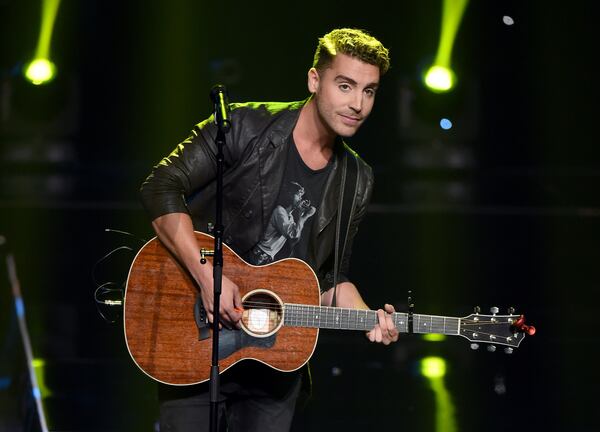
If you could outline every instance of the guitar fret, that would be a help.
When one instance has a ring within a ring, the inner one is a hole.
[[[395,313],[394,316],[394,324],[400,333],[407,333],[408,331],[408,325],[407,314],[403,313]]]
[[[442,316],[422,315],[414,315],[414,332],[421,334],[437,334],[458,335],[459,318],[454,318]]]

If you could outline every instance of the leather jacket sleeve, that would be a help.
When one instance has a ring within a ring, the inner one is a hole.
[[[216,177],[216,159],[217,149],[214,141],[217,133],[217,129],[212,116],[196,126],[189,137],[177,146],[172,153],[160,161],[154,168],[141,187],[141,197],[143,205],[152,220],[165,214],[179,212],[190,213],[186,202],[187,198],[197,191],[201,191],[214,181]],[[241,124],[244,120],[244,110],[232,110],[232,130],[227,135],[227,144],[224,148],[224,169],[234,165],[244,152],[250,141],[240,139]]]

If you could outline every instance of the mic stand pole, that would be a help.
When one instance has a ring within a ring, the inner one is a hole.
[[[222,243],[223,230],[222,219],[223,184],[223,165],[224,159],[223,152],[223,148],[225,144],[225,131],[220,123],[215,141],[217,145],[217,151],[216,160],[217,164],[216,187],[216,217],[214,231],[214,246],[213,267],[214,289],[214,299],[212,331],[212,361],[210,375],[210,432],[217,432],[218,422],[219,374],[219,345],[220,299],[222,284],[222,268],[223,264]]]

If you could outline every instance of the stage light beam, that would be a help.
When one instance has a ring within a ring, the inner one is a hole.
[[[430,356],[420,360],[420,370],[422,375],[428,380],[435,397],[435,432],[454,432],[458,431],[454,406],[451,395],[445,385],[444,378],[446,374],[446,362],[443,358]]]
[[[459,28],[468,0],[444,0],[443,3],[441,28],[438,48],[434,62],[422,77],[425,85],[432,91],[440,93],[449,91],[454,87],[456,80],[455,74],[451,68],[451,62],[452,52],[457,32]]]
[[[42,5],[40,32],[34,58],[26,65],[23,72],[26,78],[35,85],[41,85],[49,82],[56,76],[56,67],[50,59],[50,46],[55,22],[58,10],[61,0],[43,0]]]

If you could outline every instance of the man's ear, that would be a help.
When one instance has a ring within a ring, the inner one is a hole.
[[[317,92],[318,88],[319,88],[320,78],[318,71],[313,67],[308,72],[308,88],[309,92],[313,94]]]

